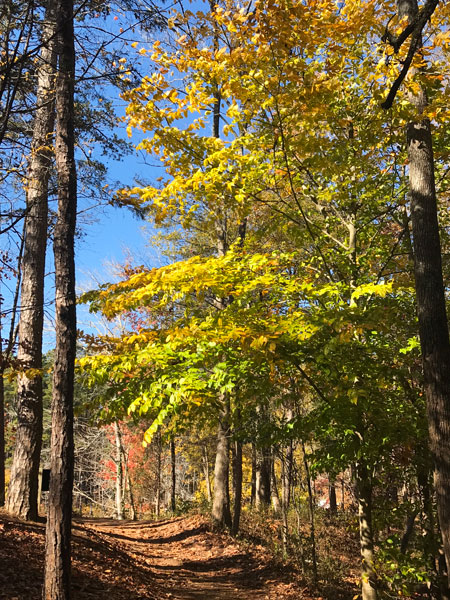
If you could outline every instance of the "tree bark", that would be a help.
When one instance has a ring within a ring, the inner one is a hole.
[[[281,501],[282,523],[282,536],[283,552],[286,557],[288,552],[289,529],[288,516],[288,512],[290,500],[292,466],[292,442],[290,442],[287,448],[282,451],[282,460],[281,465],[282,469],[281,478],[282,481],[281,486]]]
[[[271,457],[270,471],[271,473],[271,501],[273,510],[276,515],[280,514],[281,508],[281,504],[278,489],[275,468],[275,453],[273,453]]]
[[[255,443],[253,441],[251,448],[251,505],[253,508],[256,504],[256,483],[257,461],[257,451]]]
[[[212,512],[212,518],[215,528],[220,529],[231,528],[231,514],[230,510],[228,485],[229,479],[229,431],[230,409],[229,398],[225,396],[222,399],[222,409],[219,418],[214,479],[214,488]]]
[[[434,482],[439,520],[450,586],[450,343],[445,301],[435,182],[433,146],[430,119],[420,117],[429,102],[425,91],[418,83],[419,87],[415,94],[410,93],[408,98],[417,111],[417,119],[407,125],[407,144],[409,164],[409,179],[411,203],[411,216],[414,252],[414,267],[417,307],[427,410],[430,444],[434,465]],[[399,19],[406,16],[410,24],[418,14],[417,0],[400,0],[398,4]],[[422,40],[418,41],[416,52],[421,52]],[[409,76],[414,77],[417,71],[412,69]]]
[[[51,451],[51,477],[46,532],[45,570],[43,594],[43,600],[70,600],[71,538],[71,521],[74,453],[73,446],[73,407],[74,365],[76,349],[76,319],[74,241],[77,205],[76,172],[74,156],[74,90],[75,62],[72,0],[55,0],[58,31],[58,46],[59,66],[56,84],[56,107],[57,119],[55,153],[56,157],[58,196],[58,211],[54,237],[55,283],[55,324],[56,342],[53,378]]]
[[[242,500],[242,443],[239,439],[234,441],[233,462],[233,498],[234,498],[232,526],[231,531],[232,535],[237,535],[239,530]]]
[[[206,487],[207,499],[210,504],[212,497],[210,475],[209,459],[206,444],[202,446],[202,457],[204,468],[204,472]]]
[[[376,577],[374,569],[374,552],[373,539],[372,516],[372,486],[366,465],[362,462],[356,465],[354,470],[356,483],[356,488],[358,499],[358,512],[360,539],[361,571],[361,576],[362,600],[377,600],[377,596]]]
[[[332,477],[329,482],[329,506],[330,514],[332,515],[336,515],[337,511],[337,503],[336,486],[335,481]]]
[[[313,572],[313,577],[314,585],[317,585],[318,580],[317,561],[316,547],[315,526],[315,518],[314,495],[311,483],[311,478],[309,466],[304,442],[302,442],[303,463],[304,465],[308,494],[308,502],[310,522],[310,530],[311,548]],[[363,600],[369,600],[364,598],[363,598]]]
[[[51,148],[54,125],[54,87],[56,60],[55,39],[55,18],[52,1],[48,3],[42,35],[43,43],[38,66],[37,108],[34,121],[31,154],[28,172],[27,205],[24,234],[25,238],[22,265],[21,308],[19,327],[19,340],[17,356],[21,370],[17,379],[18,419],[16,439],[6,506],[9,513],[28,520],[36,520],[38,515],[37,505],[39,465],[42,440],[42,337],[44,310],[44,285],[48,206],[48,184],[53,152]]]
[[[170,443],[171,459],[171,509],[174,514],[176,510],[176,460],[175,445],[175,441],[173,438]]]
[[[114,424],[114,428],[116,452],[116,457],[115,461],[116,465],[116,480],[115,491],[116,513],[116,518],[119,520],[123,520],[125,515],[124,502],[124,491],[123,462],[122,457],[123,457],[120,428],[117,420]]]
[[[256,506],[269,506],[271,498],[270,481],[270,452],[266,447],[261,450],[257,451],[256,468]]]
[[[159,430],[156,435],[157,457],[157,474],[156,472],[157,479],[156,483],[155,506],[155,510],[157,519],[160,515],[161,488],[161,475],[162,453],[162,445],[161,434]]]
[[[124,459],[124,473],[126,484],[128,490],[130,506],[130,517],[134,522],[137,518],[136,507],[135,503],[132,483],[128,466],[128,460],[127,456],[124,451],[123,457]]]

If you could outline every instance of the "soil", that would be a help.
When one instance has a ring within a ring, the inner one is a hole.
[[[165,600],[267,600],[308,599],[312,598],[295,572],[276,563],[261,546],[244,546],[228,536],[210,531],[205,517],[196,515],[153,522],[116,521],[105,519],[80,519],[73,522],[73,566],[72,579],[74,600]],[[44,541],[44,525],[39,523],[25,523],[0,512],[0,599],[11,600],[40,600],[43,575]]]

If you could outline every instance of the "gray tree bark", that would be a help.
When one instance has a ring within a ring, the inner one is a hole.
[[[116,518],[119,520],[123,520],[125,515],[124,500],[124,487],[123,464],[123,457],[120,428],[118,422],[114,421],[114,432],[116,451],[116,457],[115,461],[116,465],[116,480],[115,491],[116,513]]]
[[[360,537],[361,575],[362,600],[377,600],[378,596],[376,582],[376,576],[374,568],[374,551],[373,538],[372,515],[372,486],[366,465],[362,461],[355,466],[356,489],[358,498],[358,514]]]
[[[229,426],[230,414],[229,397],[222,398],[223,408],[220,415],[219,420],[217,439],[216,457],[214,475],[214,487],[212,513],[212,518],[214,525],[217,529],[232,528],[231,516],[229,500]]]
[[[42,433],[42,336],[44,309],[44,275],[47,238],[48,184],[53,152],[52,143],[54,124],[54,92],[56,57],[54,34],[56,25],[52,2],[48,2],[42,36],[43,45],[39,59],[37,74],[37,108],[34,121],[31,154],[28,171],[27,208],[24,232],[25,239],[22,266],[21,307],[19,326],[19,340],[17,357],[22,368],[17,380],[18,414],[18,424],[6,508],[9,513],[28,520],[36,520],[38,515],[38,480]]]
[[[429,119],[421,117],[429,101],[421,84],[415,94],[409,93],[409,100],[416,110],[417,118],[408,124],[406,133],[409,164],[409,174],[416,296],[428,421],[430,445],[434,464],[434,482],[439,520],[447,566],[450,587],[450,344],[442,269],[442,256],[440,244],[431,124]],[[417,0],[398,0],[398,18],[407,17],[409,25],[414,22],[418,14]],[[416,40],[414,51],[420,53],[422,47],[421,30],[411,37]],[[424,8],[435,9],[437,2],[427,1]],[[409,76],[414,78],[416,70],[410,69]],[[448,589],[443,595],[450,597]]]
[[[236,536],[239,530],[242,502],[242,480],[243,476],[242,465],[242,442],[236,439],[233,443],[233,513],[231,534]]]
[[[58,211],[54,237],[55,289],[55,324],[56,342],[53,378],[51,450],[51,477],[46,532],[45,565],[43,600],[69,600],[71,596],[70,584],[71,566],[71,523],[74,455],[73,442],[73,413],[74,367],[76,348],[76,311],[74,241],[77,205],[77,186],[74,153],[74,95],[75,61],[73,19],[73,0],[55,0],[57,20],[59,65],[56,84],[56,106],[57,120],[55,149],[58,193]]]

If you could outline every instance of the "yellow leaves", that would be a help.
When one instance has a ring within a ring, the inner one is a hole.
[[[392,293],[393,289],[393,282],[386,283],[373,283],[362,285],[355,289],[351,296],[352,302],[363,296],[373,295],[378,296],[384,298],[388,294]]]
[[[226,47],[222,47],[216,52],[215,57],[217,59],[221,58],[222,57],[227,54],[228,49]]]

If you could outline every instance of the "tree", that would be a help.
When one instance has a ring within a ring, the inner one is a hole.
[[[21,308],[19,326],[19,343],[17,357],[21,369],[18,379],[19,420],[17,429],[15,450],[6,505],[8,512],[29,520],[36,520],[38,516],[37,498],[38,494],[38,478],[42,431],[42,335],[44,312],[44,275],[47,238],[48,203],[48,188],[52,159],[52,140],[54,125],[54,87],[56,59],[55,42],[56,27],[53,3],[49,0],[42,31],[42,48],[37,69],[36,113],[33,126],[33,136],[28,176],[27,203],[25,222],[25,242],[22,266]]]
[[[435,11],[438,1],[428,0],[420,10],[415,0],[407,0],[398,3],[398,19],[406,19],[406,26],[396,38],[386,35],[397,53],[405,41],[410,38],[408,53],[400,74],[393,86],[384,106],[389,109],[401,83],[409,70],[411,84],[416,79],[415,88],[410,87],[407,96],[415,110],[414,119],[407,124],[406,131],[409,165],[409,177],[412,231],[414,248],[414,270],[419,330],[428,418],[430,445],[434,463],[434,484],[437,500],[439,520],[447,566],[448,588],[445,593],[446,598],[450,596],[450,511],[449,507],[450,493],[450,344],[442,266],[435,178],[435,169],[431,120],[426,114],[429,105],[428,92],[424,83],[420,81],[421,74],[426,74],[426,55],[422,38],[422,30]]]
[[[77,187],[74,150],[74,100],[75,62],[73,16],[73,0],[55,0],[55,13],[57,17],[58,43],[58,70],[56,84],[56,112],[57,116],[55,148],[58,194],[58,211],[54,234],[56,347],[53,377],[51,454],[51,477],[46,532],[45,572],[43,594],[43,600],[69,599],[71,595],[70,582],[72,498],[73,476],[73,414],[74,368],[76,349],[76,332],[74,243],[77,203]]]

